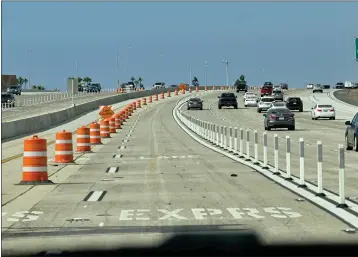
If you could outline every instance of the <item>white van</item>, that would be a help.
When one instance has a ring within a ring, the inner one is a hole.
[[[347,80],[344,84],[344,87],[347,88],[353,88],[354,86],[354,84],[352,82],[348,81]]]

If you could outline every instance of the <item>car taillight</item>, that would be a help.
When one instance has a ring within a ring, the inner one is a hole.
[[[319,112],[323,111],[321,109],[317,109],[318,113]]]
[[[268,117],[272,120],[275,120],[276,119],[276,115],[272,115],[272,114]]]
[[[334,112],[334,109],[329,110],[332,112]]]

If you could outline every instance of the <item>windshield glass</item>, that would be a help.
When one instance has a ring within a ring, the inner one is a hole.
[[[333,106],[331,105],[319,105],[316,107],[321,108],[330,108]]]
[[[240,1],[217,1],[201,5],[185,1],[150,3],[146,1],[66,1],[14,1],[4,0],[2,4],[1,41],[2,91],[12,95],[2,97],[1,128],[2,246],[14,251],[63,249],[70,246],[92,249],[99,247],[152,246],[176,234],[209,233],[231,234],[254,230],[265,242],[274,243],[289,241],[296,243],[318,241],[339,242],[358,241],[358,234],[344,229],[358,227],[358,199],[358,156],[356,152],[356,128],[350,123],[357,111],[358,88],[336,89],[336,80],[358,83],[357,63],[354,58],[353,32],[357,32],[357,3],[331,4],[322,2],[318,9],[302,0],[290,5],[279,1],[250,4]],[[286,108],[292,109],[292,117],[270,117],[264,118],[270,108]],[[317,141],[322,141],[322,180],[317,158]],[[286,136],[291,140],[290,158],[286,158]],[[288,97],[301,97],[300,103],[286,102]],[[213,246],[226,247],[226,243],[211,242]],[[201,240],[192,239],[190,246],[195,247]],[[307,87],[311,83],[322,88]],[[329,82],[331,90],[322,86]],[[240,249],[240,241],[233,240]]]

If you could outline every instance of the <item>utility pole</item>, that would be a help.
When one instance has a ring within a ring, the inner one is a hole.
[[[206,60],[205,65],[205,86],[209,85],[207,83],[207,72],[208,64]]]
[[[192,69],[191,64],[190,62],[190,66],[189,77],[189,88],[191,85],[192,73]]]
[[[224,61],[223,59],[223,61],[226,65],[226,86],[229,86],[229,82],[228,67],[228,61]]]
[[[28,89],[31,89],[31,57],[32,49],[30,48],[28,49],[29,59],[29,70],[28,81],[29,85],[28,83]]]

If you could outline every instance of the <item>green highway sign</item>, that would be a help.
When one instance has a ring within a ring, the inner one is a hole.
[[[355,38],[355,58],[357,62],[358,60],[358,38]]]

